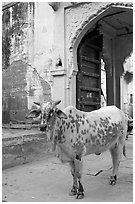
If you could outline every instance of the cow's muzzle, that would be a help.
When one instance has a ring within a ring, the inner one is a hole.
[[[40,131],[46,131],[47,129],[47,125],[45,124],[41,124],[40,127]]]

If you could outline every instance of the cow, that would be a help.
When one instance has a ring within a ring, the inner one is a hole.
[[[86,155],[94,154],[98,155],[105,151],[109,149],[111,154],[113,166],[112,174],[109,181],[110,185],[114,185],[116,184],[118,168],[122,155],[126,156],[125,151],[125,140],[127,132],[127,124],[123,112],[115,106],[107,106],[94,111],[88,112],[81,111],[72,106],[69,106],[62,111],[56,106],[62,101],[52,101],[40,103],[34,102],[38,107],[38,108],[31,111],[26,115],[26,118],[35,118],[40,116],[41,120],[40,129],[42,131],[46,131],[47,137],[51,143],[54,151],[58,146],[61,161],[69,163],[71,168],[71,173],[73,177],[73,185],[69,195],[75,195],[77,199],[82,199],[84,196],[84,190],[81,179],[82,179],[82,157]]]

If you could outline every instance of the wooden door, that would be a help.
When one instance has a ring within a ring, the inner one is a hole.
[[[96,110],[96,109],[100,108],[101,96],[101,61],[102,41],[102,35],[99,34],[99,31],[96,30],[85,36],[82,40],[78,48],[77,53],[78,72],[77,77],[77,88],[76,92],[77,94],[76,99],[77,99],[76,103],[77,107],[79,110],[88,111]]]

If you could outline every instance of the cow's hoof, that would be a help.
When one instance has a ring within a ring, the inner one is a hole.
[[[69,196],[74,196],[78,193],[76,192],[71,191],[70,193],[69,191]]]
[[[109,183],[109,184],[113,186],[114,185],[116,184],[117,177],[115,176],[111,176]]]
[[[84,193],[82,192],[78,192],[76,198],[77,199],[83,199],[84,195]]]
[[[114,181],[110,181],[110,185],[112,185],[112,186],[116,184],[116,183],[115,179]]]
[[[77,194],[77,189],[73,187],[73,190],[72,188],[69,194],[69,196],[73,196]]]

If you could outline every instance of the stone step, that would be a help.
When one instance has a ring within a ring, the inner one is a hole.
[[[48,154],[49,153],[50,145],[47,141],[47,137],[46,133],[41,132],[37,129],[28,130],[26,131],[18,128],[17,130],[15,129],[8,129],[2,128],[2,168],[4,169],[16,166],[17,165],[21,165],[32,161],[40,156],[44,154]]]

